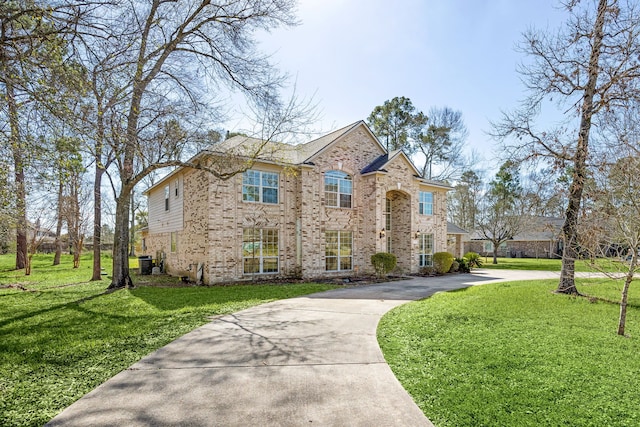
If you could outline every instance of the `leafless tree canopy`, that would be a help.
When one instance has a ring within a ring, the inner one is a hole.
[[[624,0],[599,0],[598,2],[572,1],[561,3],[569,15],[565,25],[556,32],[532,30],[525,33],[519,48],[528,57],[519,70],[528,94],[515,111],[505,113],[502,121],[494,125],[494,135],[505,143],[505,150],[512,159],[519,161],[541,161],[556,170],[569,174],[563,233],[564,242],[563,265],[557,292],[577,294],[574,279],[574,263],[578,255],[578,221],[585,182],[596,160],[590,132],[600,116],[618,114],[640,97],[640,13],[637,2]],[[551,106],[559,119],[549,126],[539,126],[536,122],[542,109],[547,111]]]

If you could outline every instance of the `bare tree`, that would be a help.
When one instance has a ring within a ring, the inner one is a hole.
[[[121,126],[115,124],[107,143],[113,155],[113,164],[117,170],[112,187],[115,191],[116,210],[113,274],[110,288],[115,289],[132,285],[128,265],[130,203],[132,190],[143,178],[164,167],[181,166],[205,169],[221,179],[227,179],[250,166],[251,162],[244,161],[232,169],[230,162],[212,163],[211,159],[200,156],[190,162],[185,160],[185,142],[172,139],[161,141],[154,138],[167,123],[175,119],[184,128],[197,127],[203,115],[216,114],[212,93],[225,86],[238,90],[263,113],[265,128],[260,137],[267,142],[294,125],[300,117],[296,103],[282,103],[276,93],[285,81],[265,56],[256,51],[255,31],[295,24],[293,0],[274,0],[213,2],[209,0],[188,0],[177,2],[151,0],[147,2],[121,2],[102,9],[101,17],[96,14],[93,27],[105,30],[85,37],[84,50],[95,55],[92,64],[107,63],[110,72],[100,74],[106,81],[100,87],[118,91],[117,102],[122,115]],[[257,153],[248,153],[250,159]],[[146,149],[153,144],[155,150]],[[96,59],[109,58],[106,62]],[[101,49],[92,49],[97,44]]]
[[[444,107],[432,107],[429,111],[425,125],[419,127],[415,136],[414,151],[422,153],[425,157],[425,162],[422,171],[422,176],[427,179],[440,180],[447,180],[459,176],[465,166],[464,157],[462,153],[468,132],[461,113],[446,106]],[[437,173],[433,169],[436,165]]]
[[[564,242],[561,276],[557,289],[557,293],[578,294],[574,279],[575,263],[578,253],[578,222],[585,181],[588,174],[590,153],[590,134],[594,117],[607,111],[619,109],[630,99],[638,96],[638,79],[640,75],[640,64],[637,59],[640,52],[640,17],[637,3],[620,0],[599,0],[594,10],[593,3],[576,0],[568,0],[561,3],[569,15],[564,27],[556,33],[532,30],[526,33],[520,49],[531,58],[531,62],[521,66],[519,71],[522,76],[529,94],[517,111],[504,114],[502,122],[494,125],[494,135],[506,141],[509,154],[517,160],[543,160],[553,167],[570,170],[564,224],[562,230]],[[537,113],[553,101],[563,110],[565,119],[556,127],[540,131],[534,126]]]
[[[57,91],[68,82],[67,78],[75,75],[68,66],[65,56],[65,48],[69,42],[70,30],[77,22],[84,10],[77,2],[24,0],[0,3],[0,85],[3,107],[0,111],[0,137],[5,141],[11,152],[15,194],[14,199],[16,238],[16,268],[20,269],[26,266],[28,249],[27,234],[27,183],[26,179],[30,157],[35,149],[29,145],[29,124],[26,119],[35,120],[31,116],[41,108],[51,111],[59,110],[57,102]]]
[[[546,217],[562,217],[564,214],[564,201],[566,197],[565,185],[567,176],[564,174],[559,175],[558,172],[550,168],[542,168],[544,169],[535,170],[526,175],[522,182],[524,210],[531,215]]]
[[[454,189],[448,196],[448,207],[447,211],[450,221],[469,231],[474,230],[476,226],[483,186],[483,183],[479,173],[472,170],[468,170],[463,172],[454,187]]]
[[[82,254],[87,227],[88,219],[87,209],[89,198],[89,193],[87,192],[83,183],[83,175],[84,169],[70,176],[67,182],[67,187],[68,191],[66,199],[64,215],[66,220],[70,244],[73,254],[73,268],[78,268],[80,265],[80,258]]]
[[[519,172],[517,166],[510,161],[504,163],[489,185],[489,189],[485,195],[479,211],[476,229],[484,239],[491,241],[493,245],[493,264],[497,264],[497,253],[501,244],[511,239],[524,228],[523,216],[521,200],[521,188],[519,182]]]

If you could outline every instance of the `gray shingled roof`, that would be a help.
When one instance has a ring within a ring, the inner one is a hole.
[[[526,228],[513,237],[512,241],[547,241],[558,238],[560,235],[562,226],[564,222],[564,218],[555,217],[533,216],[527,216],[526,221]],[[471,234],[471,240],[485,240],[479,232],[475,231]]]
[[[324,149],[337,139],[362,123],[362,121],[359,121],[339,129],[321,137],[303,144],[296,145],[272,141],[266,142],[256,138],[241,136],[235,136],[208,148],[208,151],[243,156],[260,151],[258,158],[264,160],[294,164],[301,164],[306,162]]]
[[[455,224],[451,222],[447,222],[447,233],[450,234],[468,234],[468,231],[465,230]]]

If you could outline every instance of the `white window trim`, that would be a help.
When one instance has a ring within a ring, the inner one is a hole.
[[[245,172],[251,172],[259,174],[259,180],[258,184],[245,184],[245,175],[243,172],[242,179],[242,196],[243,202],[250,203],[261,203],[271,205],[275,205],[279,204],[280,188],[280,174],[277,172],[275,172],[256,170],[251,169]],[[258,200],[246,200],[244,197],[245,192],[244,191],[245,187],[258,187]],[[263,186],[263,174],[272,174],[276,176],[277,183],[276,187],[267,186]],[[263,195],[264,195],[263,190],[266,189],[276,189],[276,202],[265,202]]]
[[[329,230],[326,232],[332,232],[337,233],[338,238],[337,243],[338,250],[337,255],[333,256],[326,256],[326,246],[327,242],[325,237],[325,271],[330,272],[353,271],[353,255],[354,251],[353,244],[353,232],[349,230]],[[342,233],[350,233],[351,237],[351,255],[347,256],[341,256],[340,251],[341,244],[342,240]],[[326,262],[327,258],[336,258],[337,264],[337,270],[328,270]],[[341,269],[341,261],[345,258],[351,258],[350,269]]]
[[[348,209],[353,209],[353,177],[349,174],[345,172],[337,170],[331,170],[325,172],[323,181],[324,185],[325,199],[325,207]],[[338,182],[338,188],[336,192],[332,191],[327,191],[326,187],[327,185],[327,178],[336,179]],[[341,192],[341,182],[350,182],[351,188],[351,193],[345,193]],[[326,195],[327,193],[336,194],[336,205],[329,204]],[[341,206],[341,195],[349,195],[350,206]],[[337,176],[330,176],[331,173],[334,173],[342,175],[341,177]]]
[[[433,216],[434,202],[435,197],[433,192],[424,191],[420,191],[418,200],[419,202],[419,207],[418,212],[420,215]],[[423,202],[422,197],[423,194],[430,194],[431,196],[431,201],[430,203],[426,202]],[[431,206],[430,213],[426,213],[426,208],[427,206]]]
[[[433,267],[434,242],[434,233],[425,233],[420,235],[419,248],[418,250],[419,264],[420,267]],[[430,251],[431,252],[427,251],[427,237],[430,237],[431,242],[431,246]],[[430,259],[430,263],[427,263],[427,259]],[[426,257],[430,256],[430,258]]]
[[[249,230],[259,231],[260,245],[259,250],[259,254],[253,253],[253,256],[249,257],[242,256],[243,261],[242,263],[243,275],[267,275],[278,274],[280,271],[279,257],[280,253],[280,243],[279,234],[277,229],[269,228],[257,228],[255,229],[251,229]],[[277,252],[278,252],[276,256],[264,256],[262,252],[263,248],[264,240],[264,231],[275,231],[278,238],[278,243]],[[245,272],[245,259],[259,259],[259,272]],[[277,267],[276,271],[270,271],[264,272],[264,263],[265,259],[272,260],[276,260]],[[242,244],[242,250],[244,250],[244,244],[246,243],[243,235]],[[243,233],[244,235],[244,230],[248,230],[243,228]]]

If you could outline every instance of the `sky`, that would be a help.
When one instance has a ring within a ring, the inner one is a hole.
[[[487,133],[490,129],[490,121],[500,120],[501,111],[514,109],[526,93],[515,68],[527,58],[515,49],[526,29],[556,30],[566,16],[552,0],[302,0],[297,6],[300,25],[292,28],[278,29],[260,37],[262,52],[273,54],[272,61],[295,82],[297,95],[304,98],[312,97],[319,110],[318,131],[325,133],[366,118],[376,106],[397,96],[409,97],[417,109],[427,113],[430,108],[446,106],[461,111],[469,132],[466,154],[476,151],[490,164],[499,154],[497,144]]]

